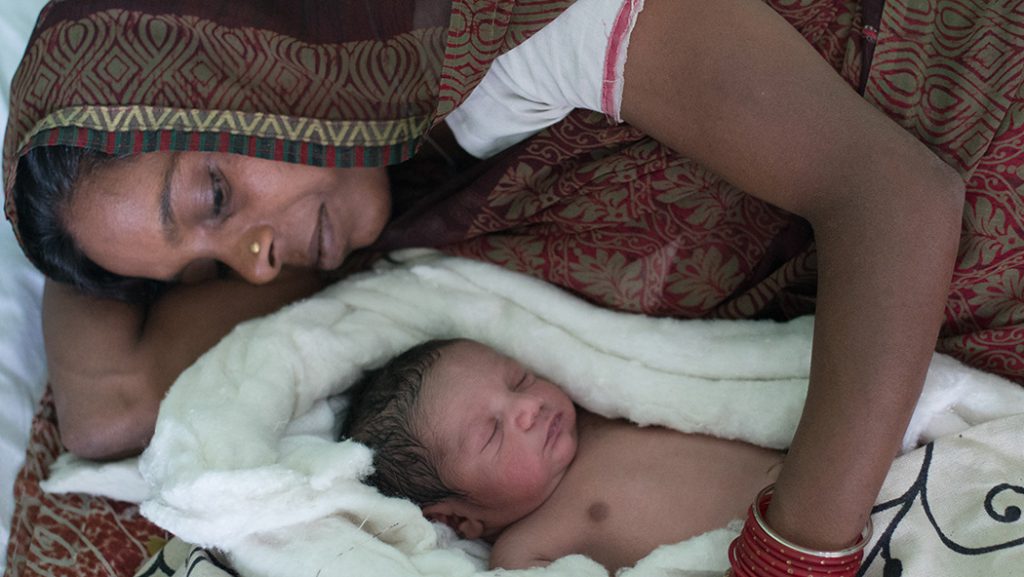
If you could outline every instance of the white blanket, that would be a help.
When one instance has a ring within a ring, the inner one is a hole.
[[[188,542],[223,550],[242,575],[307,576],[470,576],[482,571],[486,552],[444,537],[409,502],[385,498],[360,482],[371,468],[370,452],[356,443],[331,441],[332,418],[322,399],[346,389],[368,368],[376,367],[404,349],[430,338],[464,336],[492,345],[559,383],[585,408],[606,416],[783,447],[791,440],[806,390],[812,323],[806,318],[783,324],[755,321],[676,321],[610,312],[591,306],[542,282],[485,264],[427,253],[405,253],[406,263],[351,279],[269,317],[242,325],[182,375],[162,404],[156,434],[140,465],[152,492],[142,505],[143,514]],[[937,355],[905,442],[906,447],[973,424],[1024,411],[1024,389]],[[725,546],[735,533],[724,529],[655,552],[627,575],[661,575],[664,568],[720,572],[725,566]],[[605,574],[601,566],[576,555],[525,574],[580,576]]]

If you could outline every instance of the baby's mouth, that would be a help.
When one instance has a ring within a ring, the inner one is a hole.
[[[557,413],[551,420],[549,424],[546,438],[544,446],[545,451],[551,450],[550,449],[561,432],[563,417],[562,413]]]

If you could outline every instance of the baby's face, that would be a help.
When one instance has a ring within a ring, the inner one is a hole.
[[[460,342],[445,349],[426,379],[421,398],[427,446],[440,454],[440,472],[447,485],[465,493],[473,503],[480,506],[480,513],[486,527],[485,535],[495,533],[538,508],[552,493],[575,456],[577,445],[575,409],[571,400],[559,387],[533,374],[517,362],[479,343]]]

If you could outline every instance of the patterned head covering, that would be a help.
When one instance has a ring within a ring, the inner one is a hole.
[[[492,59],[550,21],[570,0],[249,0],[240,3],[223,0],[57,0],[44,8],[12,84],[10,118],[4,144],[3,165],[6,216],[19,233],[12,190],[18,159],[32,147],[54,145],[84,147],[115,155],[157,151],[220,151],[317,166],[384,166],[410,158],[422,134],[476,85]]]

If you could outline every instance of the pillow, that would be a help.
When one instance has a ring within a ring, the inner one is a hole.
[[[33,410],[38,403],[46,381],[44,356],[40,323],[40,308],[42,288],[42,276],[30,264],[21,252],[7,223],[0,225],[0,289],[0,353],[0,548],[6,549],[10,533],[10,522],[14,506],[12,492],[15,475],[23,463]],[[8,101],[11,79],[22,56],[37,15],[44,4],[42,0],[0,0],[3,16],[0,20],[0,126],[6,127],[8,115]],[[0,572],[5,568],[5,558],[0,556]]]

